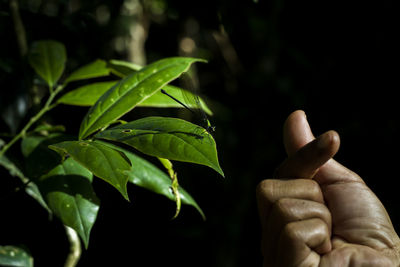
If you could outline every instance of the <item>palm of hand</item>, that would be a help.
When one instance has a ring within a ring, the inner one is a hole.
[[[372,191],[367,187],[360,177],[333,160],[329,160],[319,171],[314,178],[320,185],[326,202],[332,216],[332,250],[320,258],[320,266],[393,266],[393,261],[396,255],[393,255],[394,248],[399,242],[397,235],[394,231],[390,219],[383,206]]]

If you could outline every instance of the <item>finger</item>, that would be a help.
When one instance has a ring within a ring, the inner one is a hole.
[[[276,262],[276,266],[317,266],[320,260],[320,255],[331,250],[330,233],[327,226],[323,220],[316,218],[312,219],[289,223],[284,228],[281,234],[278,244],[278,249],[276,259],[280,259]]]
[[[289,115],[284,125],[284,133],[283,133],[285,148],[289,156],[292,155],[301,148],[307,144],[315,139],[307,120],[304,111],[298,110]],[[315,180],[322,184],[332,184],[338,182],[350,182],[355,181],[362,182],[362,179],[356,174],[346,168],[339,163],[332,159],[331,158],[328,162],[319,168],[317,174],[316,172]]]
[[[325,205],[317,202],[299,199],[283,198],[274,203],[263,234],[262,249],[264,257],[273,260],[276,255],[276,245],[279,239],[279,236],[284,226],[290,223],[309,219],[318,218],[325,222],[328,228],[329,233],[331,233],[331,216],[329,211]],[[318,251],[325,254],[328,251]]]
[[[315,139],[307,120],[304,111],[298,110],[289,115],[284,124],[283,131],[283,139],[286,151],[289,156],[293,154],[302,147],[308,143]]]
[[[289,198],[309,200],[323,204],[324,202],[323,196],[319,184],[313,180],[307,179],[284,180],[280,180],[268,179],[261,181],[257,187],[256,193],[259,212],[260,217],[262,225],[264,226],[266,222],[269,215],[270,210],[273,204],[277,201],[282,198]]]
[[[322,166],[337,153],[340,143],[339,135],[334,131],[328,131],[290,155],[278,168],[275,172],[274,178],[313,178],[317,171]],[[288,142],[288,148],[293,145],[293,140]]]

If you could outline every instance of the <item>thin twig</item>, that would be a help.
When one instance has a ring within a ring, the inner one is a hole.
[[[29,120],[29,121],[19,133],[9,142],[5,145],[4,145],[0,151],[0,156],[1,156],[15,143],[20,139],[24,137],[28,129],[35,123],[46,113],[57,105],[58,104],[52,104],[52,102],[57,94],[65,87],[61,85],[60,85],[51,93],[43,108],[33,117]]]

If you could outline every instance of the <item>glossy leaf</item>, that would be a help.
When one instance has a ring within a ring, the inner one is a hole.
[[[108,82],[102,82],[94,83],[80,87],[69,92],[59,98],[57,102],[62,104],[80,106],[90,106],[94,105],[99,98],[108,90],[115,85],[119,81],[110,81]],[[181,104],[164,94],[158,91],[138,105],[138,107],[170,108],[184,108]],[[174,86],[166,85],[163,89],[176,98],[182,102],[185,102],[181,92],[182,89]],[[207,114],[212,115],[212,112],[201,98],[200,100],[204,110]],[[191,108],[197,108],[189,104],[188,106]],[[188,94],[192,94],[189,91]]]
[[[130,162],[123,153],[97,142],[87,141],[68,141],[60,143],[49,146],[49,147],[57,152],[64,157],[68,155],[85,167],[98,177],[104,180],[113,186],[123,195],[125,199],[129,200],[126,187],[128,178],[125,172],[131,168]]]
[[[186,108],[170,97],[164,94],[160,91],[157,91],[155,94],[145,100],[138,106],[145,107],[154,107],[165,108],[169,107],[180,108]],[[193,93],[184,89],[170,85],[166,85],[163,89],[169,94],[183,103],[190,108],[194,110],[198,106],[193,103],[187,103],[183,95],[182,90],[185,90],[185,94],[191,96],[193,99]],[[213,113],[203,100],[199,97],[202,106],[204,111],[209,115],[213,115]]]
[[[133,72],[138,71],[143,68],[142,66],[135,64],[131,62],[119,60],[110,60],[107,65],[110,70],[113,74],[122,78],[127,76]]]
[[[57,102],[63,104],[81,106],[90,106],[94,105],[99,98],[108,90],[115,85],[119,81],[110,81],[106,82],[101,82],[89,84],[78,88],[71,91],[65,94],[59,98]]]
[[[24,249],[19,247],[13,246],[0,246],[0,266],[19,267],[33,267],[33,261],[34,263],[32,256]]]
[[[95,135],[96,138],[99,138],[123,143],[129,145],[142,152],[149,155],[168,159],[195,163],[205,165],[211,167],[223,176],[223,172],[219,165],[218,161],[216,145],[214,139],[206,130],[199,126],[183,120],[174,118],[158,117],[148,117],[134,121],[106,130]]]
[[[133,73],[122,80],[104,94],[88,112],[82,122],[79,133],[79,139],[85,138],[96,131],[107,126],[116,120],[152,95],[171,81],[178,77],[189,68],[192,63],[203,60],[191,58],[166,58],[158,61],[149,65],[137,72]]]
[[[98,60],[83,66],[73,72],[66,78],[65,83],[68,83],[74,81],[100,77],[107,76],[111,73],[110,72],[109,68],[107,68],[107,64],[108,63],[103,60],[99,59]]]
[[[49,207],[56,216],[66,225],[74,229],[79,235],[83,241],[86,248],[88,247],[90,232],[95,222],[99,208],[100,202],[95,193],[91,185],[92,179],[92,173],[84,167],[71,158],[68,158],[53,169],[47,174],[40,178],[38,185]]]
[[[65,64],[67,59],[66,52],[65,48],[63,44],[59,42],[51,40],[43,40],[41,41],[34,42],[32,46],[28,56],[29,62],[32,67],[38,75],[46,81],[50,88],[54,87],[61,76],[64,70]]]
[[[158,91],[156,93],[142,102],[137,106],[148,107],[166,108],[169,107],[180,108],[184,108],[181,104],[164,94]],[[132,73],[140,70],[142,67],[136,64],[130,62],[118,60],[110,60],[108,65],[112,73],[123,78]],[[183,94],[181,90],[185,90],[185,95],[191,97],[189,98],[194,98],[192,92],[181,88],[169,85],[162,88],[169,94],[177,99],[182,102],[190,108],[197,108],[197,106],[192,103],[187,103],[184,98]],[[201,97],[199,97],[202,106],[204,111],[209,115],[213,115],[212,111],[209,108]]]
[[[176,200],[175,196],[170,189],[171,185],[171,178],[157,167],[153,164],[142,158],[138,156],[132,152],[114,145],[107,143],[99,141],[94,142],[100,142],[105,145],[109,146],[122,152],[127,156],[130,161],[132,165],[130,169],[127,173],[129,178],[129,182],[161,195],[163,195],[172,201]],[[198,212],[199,212],[203,219],[205,219],[205,215],[199,206],[189,193],[179,186],[179,191],[182,203],[188,205],[195,207]]]

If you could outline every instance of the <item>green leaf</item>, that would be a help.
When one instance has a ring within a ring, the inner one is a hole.
[[[21,267],[33,267],[33,259],[31,255],[25,250],[19,247],[13,246],[0,246],[0,266]]]
[[[130,161],[132,165],[130,169],[127,173],[129,178],[129,182],[158,194],[163,195],[174,202],[176,200],[175,196],[170,189],[171,185],[171,178],[157,167],[151,163],[144,159],[138,156],[132,152],[117,146],[107,143],[99,141],[94,142],[99,142],[110,147],[118,150],[122,152],[127,156]],[[193,206],[199,212],[203,219],[205,219],[205,215],[199,206],[189,193],[179,186],[179,191],[182,203],[184,204]]]
[[[59,42],[51,40],[43,40],[41,41],[34,42],[32,46],[28,56],[29,62],[32,67],[38,75],[46,81],[50,88],[53,88],[61,76],[64,70],[65,64],[67,59],[66,52],[65,48],[63,44]]]
[[[25,192],[33,198],[44,208],[50,213],[51,213],[51,211],[48,207],[43,198],[37,186],[34,182],[30,181],[16,165],[12,162],[4,155],[0,157],[0,166],[2,166],[9,171],[10,175],[17,177],[21,180],[23,184],[26,184],[25,188]]]
[[[159,91],[158,90],[155,94],[145,100],[138,106],[145,107],[149,107],[168,108],[172,107],[177,108],[185,108],[181,104],[164,94]],[[193,93],[184,89],[170,85],[166,85],[163,89],[169,94],[177,99],[183,103],[190,108],[193,109],[199,108],[193,103],[187,103],[183,95],[182,90],[185,90],[185,94],[193,98]],[[212,117],[213,113],[203,100],[199,97],[203,110]]]
[[[22,153],[25,158],[25,174],[32,179],[35,180],[48,172],[60,163],[61,159],[58,154],[48,148],[48,146],[57,143],[68,140],[72,140],[67,136],[63,135],[59,133],[52,133],[47,136],[37,135],[29,135],[22,139],[21,145],[21,149]]]
[[[175,160],[200,164],[208,166],[215,170],[223,176],[223,172],[218,163],[217,151],[215,142],[212,137],[204,128],[183,120],[174,118],[158,117],[148,117],[134,121],[106,130],[95,135],[95,137],[103,139],[125,143],[146,154],[153,156]]]
[[[60,154],[63,158],[67,155],[71,156],[72,158],[85,167],[98,177],[104,180],[113,186],[123,195],[125,199],[129,200],[126,187],[128,178],[125,172],[131,168],[130,162],[123,153],[97,142],[87,141],[66,141],[58,144],[50,145],[49,148],[54,150]]]
[[[88,247],[90,232],[95,222],[99,208],[100,202],[95,193],[91,185],[92,179],[92,173],[84,167],[71,158],[68,158],[45,175],[41,177],[38,185],[45,198],[48,205],[55,215],[66,225],[74,229],[79,235],[84,243],[86,248]]]
[[[110,70],[113,74],[122,78],[125,77],[133,72],[138,71],[143,68],[142,66],[135,64],[131,62],[118,60],[110,60],[107,65]]]
[[[138,106],[144,107],[169,108],[169,107],[180,108],[184,108],[181,104],[169,97],[159,91],[156,92],[156,93],[142,102]],[[130,62],[117,60],[110,60],[108,63],[108,67],[110,68],[111,72],[118,76],[123,78],[132,73],[140,70],[142,67],[136,64]],[[187,103],[184,98],[181,90],[185,90],[168,84],[163,89],[168,93],[180,101],[184,103],[190,108],[199,108],[193,103]],[[208,115],[212,116],[213,112],[209,108],[201,97],[199,97],[203,109]],[[189,98],[194,98],[192,92],[188,91],[185,93]]]
[[[99,59],[98,60],[83,66],[76,70],[72,73],[66,79],[64,83],[68,83],[73,81],[101,77],[110,75],[110,71],[107,67],[107,63],[103,60]]]
[[[78,88],[67,93],[60,97],[57,102],[63,104],[81,106],[90,106],[94,105],[99,98],[108,90],[115,85],[119,81],[109,81],[107,82],[101,82],[89,84]]]
[[[79,133],[79,139],[85,138],[96,131],[107,126],[119,118],[149,97],[168,83],[178,77],[189,68],[192,63],[203,60],[191,58],[166,58],[158,61],[149,65],[137,72],[133,73],[122,80],[104,94],[99,99],[86,115],[82,122]]]

